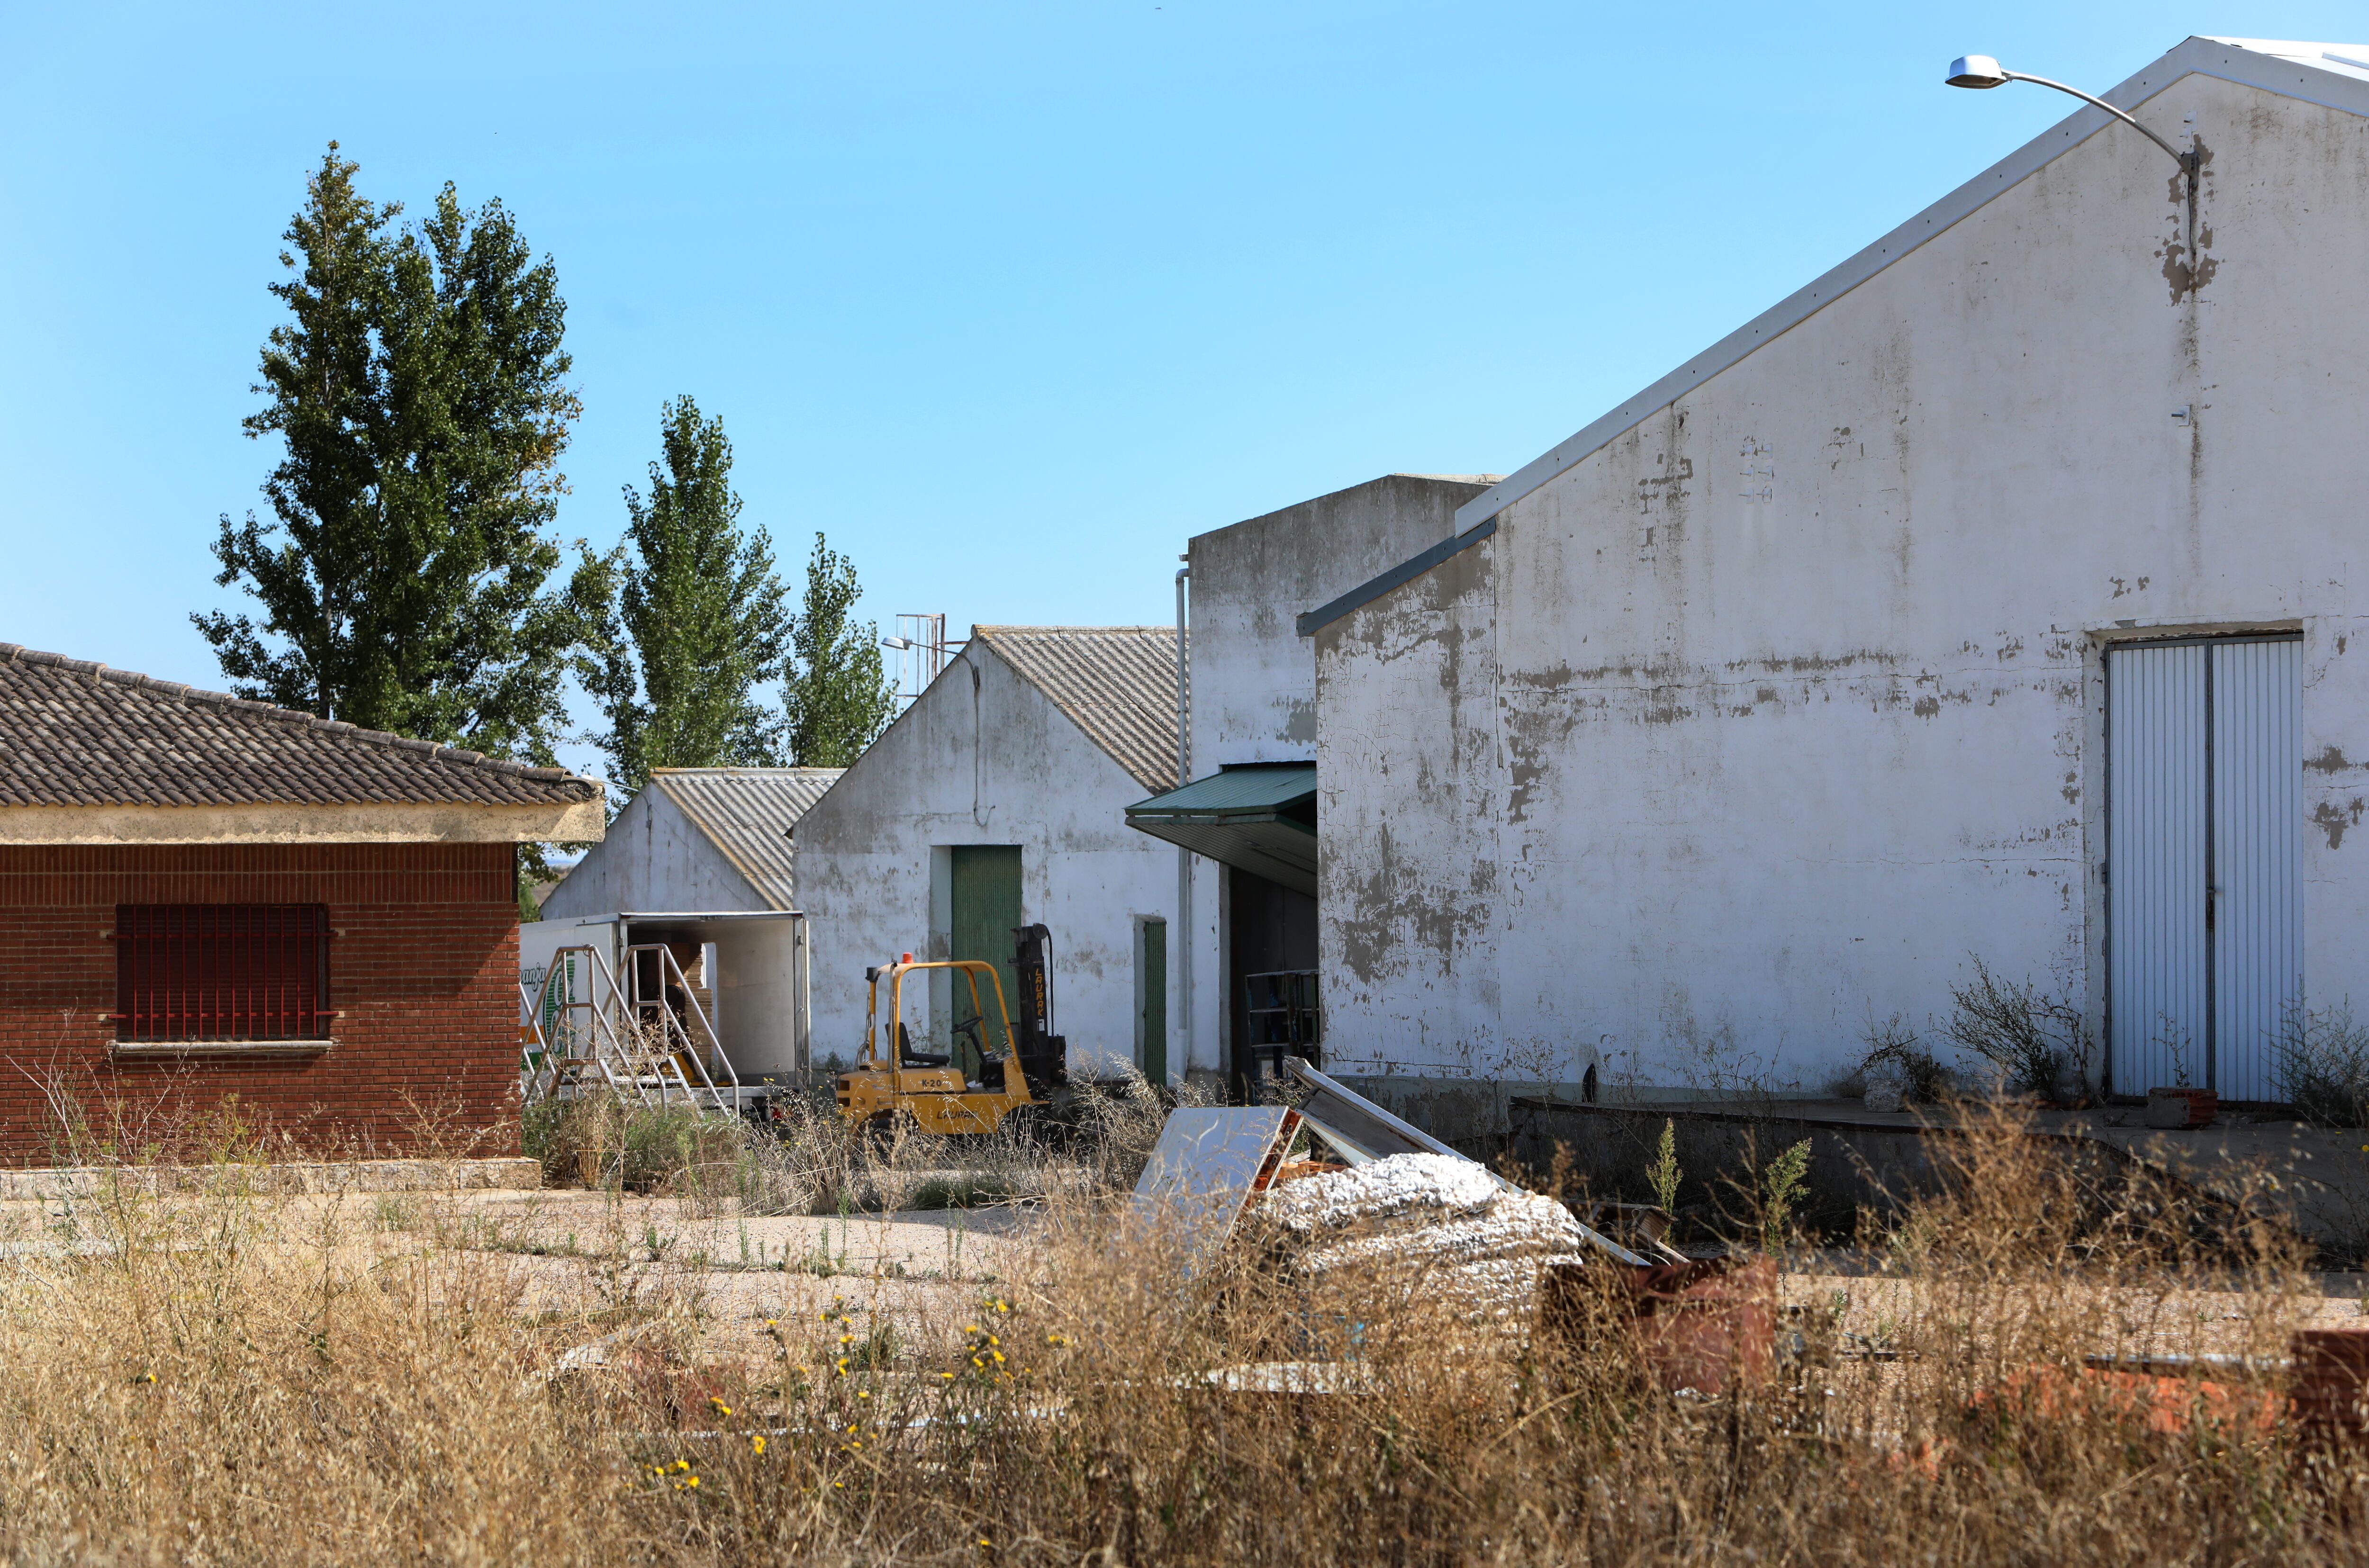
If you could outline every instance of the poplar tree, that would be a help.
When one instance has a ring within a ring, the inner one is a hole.
[[[853,621],[852,610],[861,592],[852,561],[830,548],[818,531],[809,560],[803,610],[793,627],[791,658],[784,670],[784,716],[790,761],[795,765],[834,767],[850,766],[887,725],[894,710],[896,693],[885,676],[876,623]]]
[[[237,692],[359,725],[547,764],[565,712],[560,690],[570,655],[599,611],[600,565],[588,558],[555,590],[561,547],[546,533],[566,485],[556,466],[578,407],[563,344],[565,308],[551,259],[536,260],[498,200],[467,212],[448,182],[426,222],[402,229],[399,204],[374,204],[356,191],[357,166],[330,144],[287,232],[280,260],[290,275],[269,287],[290,314],[267,335],[257,391],[269,401],[242,423],[250,439],[278,436],[284,451],[263,485],[273,521],[220,519],[217,585],[240,587],[259,604],[260,618],[215,611],[191,616]]]
[[[637,792],[658,767],[771,764],[778,759],[784,719],[758,698],[755,688],[780,672],[791,624],[765,530],[742,537],[737,524],[742,503],[729,484],[732,450],[719,419],[704,418],[688,395],[663,406],[661,426],[662,461],[650,464],[648,496],[624,486],[628,534],[611,565],[624,581],[613,610],[604,615],[598,657],[583,660],[580,678],[608,720],[608,730],[591,738],[608,754],[608,777],[624,792]]]

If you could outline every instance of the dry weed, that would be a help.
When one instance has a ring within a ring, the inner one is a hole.
[[[1862,1271],[1796,1319],[1802,1344],[1770,1386],[1716,1400],[1664,1394],[1639,1361],[1609,1276],[1584,1293],[1567,1339],[1508,1333],[1405,1269],[1311,1299],[1258,1242],[1187,1271],[1173,1230],[1121,1221],[1122,1196],[1160,1116],[1125,1093],[1082,1112],[1064,1155],[1036,1143],[967,1153],[977,1174],[1036,1182],[1024,1268],[988,1287],[780,1276],[781,1310],[730,1317],[689,1273],[656,1264],[601,1268],[483,1246],[452,1195],[418,1194],[418,1223],[373,1224],[360,1199],[277,1195],[229,1162],[196,1185],[164,1189],[130,1173],[77,1209],[72,1245],[16,1247],[0,1265],[0,1356],[9,1368],[0,1471],[0,1550],[15,1561],[756,1562],[2302,1562],[2359,1558],[2363,1475],[2298,1456],[2285,1426],[2259,1418],[2276,1379],[2234,1373],[2135,1386],[2085,1374],[2086,1352],[2275,1356],[2307,1299],[2300,1258],[2267,1229],[2209,1229],[2142,1179],[2065,1159],[2008,1121],[1966,1137],[1951,1194],[1916,1205]],[[873,1147],[818,1125],[774,1150],[752,1207],[950,1165],[945,1148]]]

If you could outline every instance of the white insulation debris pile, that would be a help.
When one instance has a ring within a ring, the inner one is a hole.
[[[1272,1190],[1267,1207],[1272,1218],[1295,1231],[1319,1233],[1406,1220],[1423,1226],[1483,1213],[1505,1190],[1482,1166],[1468,1160],[1433,1153],[1409,1153],[1384,1158],[1356,1168],[1293,1180]]]
[[[1562,1205],[1543,1196],[1506,1188],[1473,1162],[1436,1153],[1392,1155],[1353,1169],[1290,1181],[1272,1190],[1265,1207],[1270,1219],[1312,1243],[1295,1260],[1298,1272],[1313,1281],[1351,1270],[1368,1276],[1389,1276],[1465,1299],[1473,1309],[1494,1317],[1528,1322],[1542,1268],[1551,1264],[1580,1261],[1583,1242],[1579,1225]]]

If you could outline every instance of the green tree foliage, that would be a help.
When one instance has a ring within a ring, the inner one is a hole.
[[[853,562],[830,549],[818,531],[808,564],[803,612],[793,625],[791,658],[784,671],[784,715],[790,761],[795,765],[841,767],[851,764],[886,727],[894,712],[894,689],[885,677],[876,624],[851,619],[860,591]]]
[[[663,462],[650,464],[647,498],[626,486],[627,538],[609,566],[623,580],[622,593],[603,619],[597,657],[583,659],[580,677],[609,723],[607,731],[592,738],[607,754],[609,777],[625,792],[639,791],[655,767],[766,764],[777,761],[785,720],[758,700],[753,688],[777,675],[788,649],[790,620],[765,531],[742,538],[736,523],[742,503],[729,484],[732,452],[719,419],[704,418],[688,395],[664,406],[661,429]]]
[[[562,553],[545,533],[566,484],[556,466],[579,403],[566,383],[563,303],[550,258],[536,262],[498,201],[467,212],[448,183],[426,223],[399,229],[400,206],[364,200],[332,142],[288,231],[280,261],[292,275],[270,287],[291,314],[268,335],[257,390],[269,404],[243,422],[249,438],[280,437],[285,452],[263,486],[275,521],[220,519],[218,585],[242,587],[261,605],[261,620],[215,612],[192,616],[238,692],[376,728],[547,763],[564,712],[560,691],[569,655],[599,609],[600,565],[588,559],[558,591],[549,586]]]

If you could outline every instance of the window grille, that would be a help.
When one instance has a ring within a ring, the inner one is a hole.
[[[128,1042],[300,1039],[326,1037],[331,1013],[327,1006],[327,910],[319,905],[120,905],[117,910],[118,1039]]]

